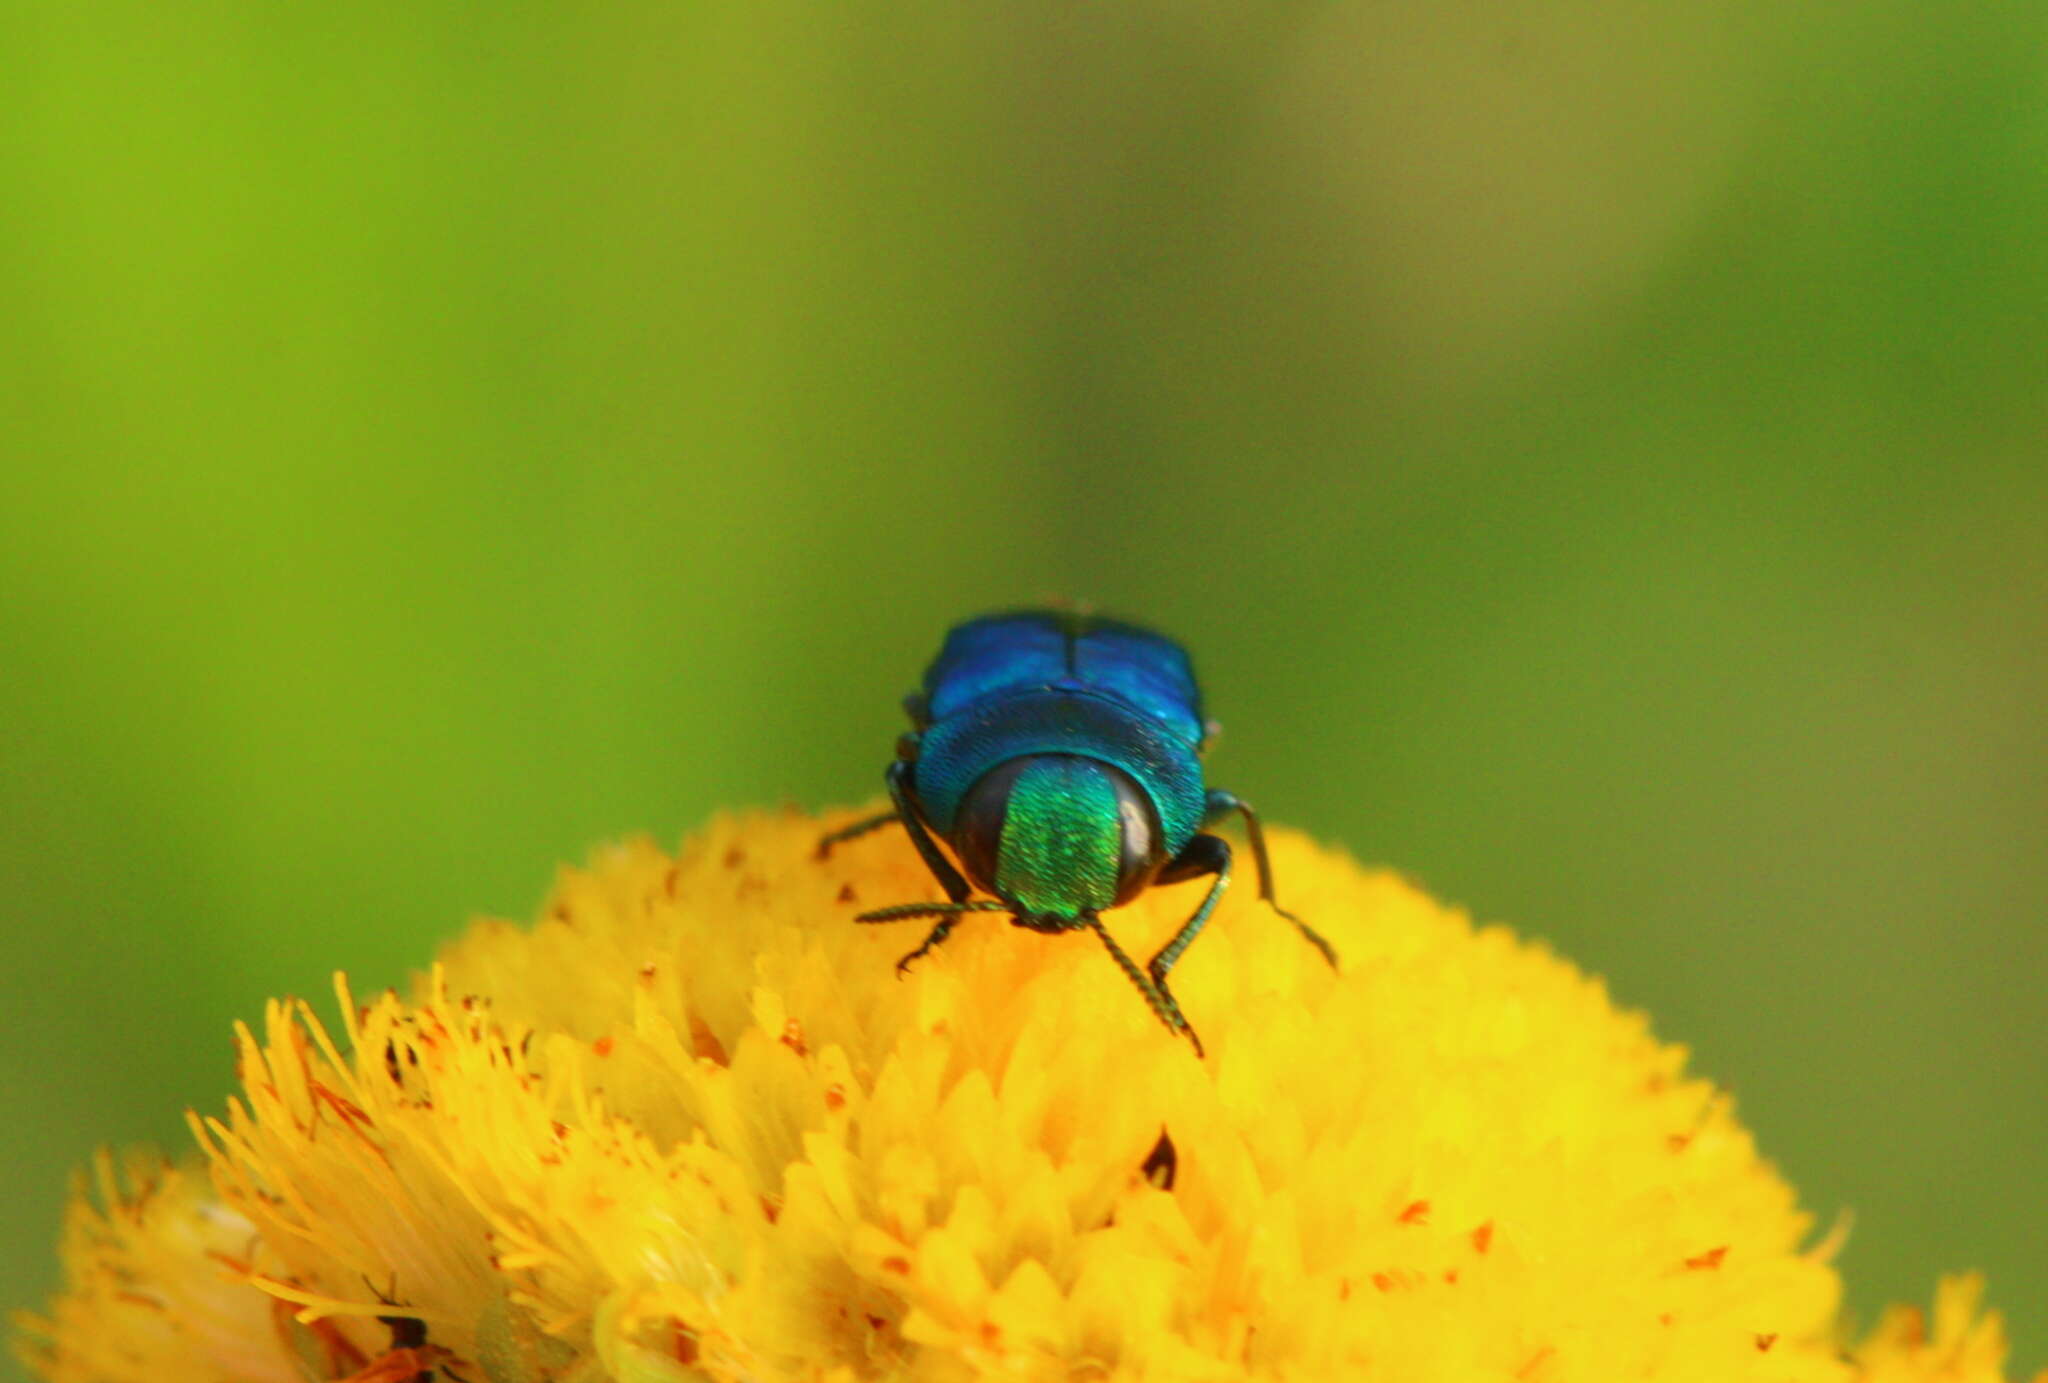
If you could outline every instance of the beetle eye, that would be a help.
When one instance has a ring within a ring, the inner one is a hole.
[[[1030,760],[1021,757],[993,768],[972,786],[958,808],[950,838],[963,870],[972,882],[985,891],[994,893],[998,858],[1012,787]]]
[[[1128,901],[1150,885],[1163,862],[1161,851],[1161,832],[1156,810],[1151,800],[1127,774],[1105,764],[1103,768],[1115,791],[1121,830],[1121,848],[1116,902],[1120,904]]]

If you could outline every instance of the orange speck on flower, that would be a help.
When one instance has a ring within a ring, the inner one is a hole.
[[[191,1127],[205,1166],[102,1157],[66,1221],[64,1288],[43,1314],[20,1320],[19,1354],[50,1383],[401,1383],[433,1367],[478,1383],[959,1383],[978,1379],[1217,1383],[1710,1378],[1735,1383],[2001,1383],[2004,1339],[1973,1278],[1942,1283],[1932,1321],[1899,1309],[1844,1355],[1832,1237],[1806,1249],[1811,1223],[1718,1093],[1593,980],[1548,953],[1282,830],[1268,837],[1287,902],[1333,940],[1343,964],[1333,976],[1250,889],[1232,889],[1174,973],[1175,992],[1210,1047],[1205,1061],[1156,1022],[1089,938],[1039,935],[978,915],[900,983],[893,962],[917,939],[851,922],[852,901],[929,898],[931,877],[901,833],[877,833],[818,860],[817,837],[849,819],[788,812],[722,819],[672,856],[636,840],[562,874],[535,927],[477,923],[408,988],[362,1003],[340,982],[332,1023],[302,1001],[278,1001],[235,1037],[240,1093]],[[1105,918],[1127,952],[1151,955],[1185,918],[1183,892],[1162,887]],[[403,1345],[380,1316],[420,1323]]]

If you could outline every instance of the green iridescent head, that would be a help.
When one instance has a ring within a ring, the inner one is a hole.
[[[1149,798],[1126,773],[1106,762],[1074,754],[1036,754],[1015,758],[992,769],[972,786],[962,803],[950,838],[966,872],[979,887],[1016,907],[1021,917],[1071,923],[1128,900],[1149,885],[1165,860],[1158,814]]]

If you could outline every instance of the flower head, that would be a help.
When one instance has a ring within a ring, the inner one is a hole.
[[[1942,1287],[1932,1332],[1902,1311],[1845,1355],[1831,1251],[1716,1091],[1583,973],[1498,928],[1477,929],[1406,883],[1276,832],[1276,875],[1343,958],[1338,973],[1247,890],[1232,894],[1173,974],[1178,998],[1208,1045],[1204,1061],[1157,1023],[1091,937],[1039,935],[975,914],[901,983],[893,964],[919,937],[849,922],[861,908],[927,897],[931,882],[901,836],[880,834],[818,861],[817,834],[839,823],[787,812],[720,820],[674,857],[635,841],[563,875],[536,926],[478,923],[406,995],[342,996],[338,1025],[289,1000],[239,1036],[241,1096],[193,1126],[211,1170],[102,1162],[97,1199],[80,1197],[67,1230],[68,1290],[24,1332],[23,1355],[49,1380],[409,1380],[442,1368],[465,1380],[1233,1380],[1998,1380],[2004,1348],[1970,1280]],[[1189,889],[1155,888],[1107,919],[1129,952],[1150,955],[1190,909]]]

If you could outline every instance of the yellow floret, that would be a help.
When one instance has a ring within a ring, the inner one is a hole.
[[[1583,973],[1499,929],[1478,929],[1402,880],[1275,832],[1276,877],[1343,957],[1336,974],[1249,890],[1233,892],[1174,973],[1175,992],[1210,1049],[1206,1062],[1158,1024],[1091,936],[1033,934],[980,914],[900,983],[892,965],[922,932],[853,925],[861,908],[932,897],[932,881],[901,834],[881,833],[815,859],[823,821],[792,812],[720,820],[673,857],[634,841],[562,876],[537,925],[476,924],[406,996],[342,997],[338,1025],[284,1001],[240,1039],[241,1096],[195,1127],[213,1173],[213,1195],[177,1172],[73,1208],[69,1291],[28,1333],[24,1356],[52,1381],[404,1379],[443,1362],[470,1383],[933,1380],[1727,1380],[1993,1383],[2004,1349],[1969,1280],[1944,1286],[1931,1341],[1912,1313],[1895,1313],[1851,1356],[1837,1335],[1840,1286],[1825,1243],[1717,1092]],[[1129,952],[1150,955],[1192,907],[1194,888],[1156,888],[1107,919]],[[428,1353],[407,1354],[382,1316],[422,1321]]]

